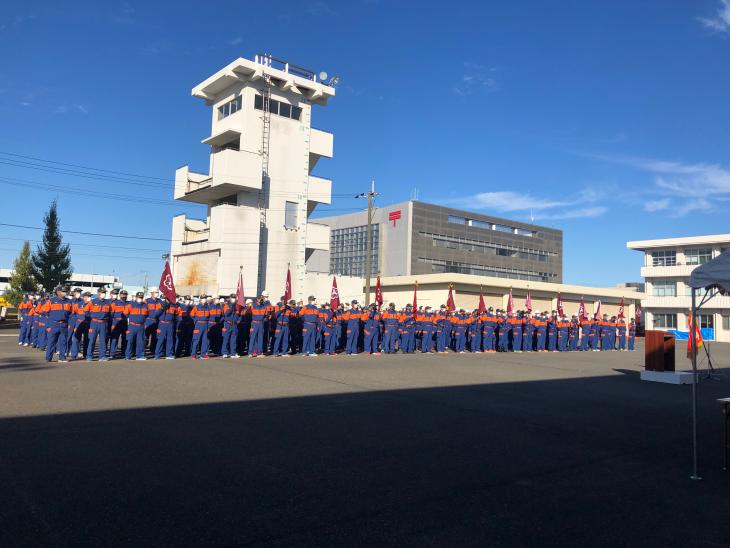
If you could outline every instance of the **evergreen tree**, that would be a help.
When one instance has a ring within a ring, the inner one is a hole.
[[[37,288],[37,284],[33,274],[33,267],[29,242],[26,240],[19,255],[14,262],[13,271],[10,277],[9,282],[10,287],[3,295],[12,305],[17,307],[22,300],[23,294],[35,292]]]
[[[45,227],[42,244],[38,246],[32,258],[33,266],[33,274],[38,283],[47,291],[51,291],[58,285],[69,280],[72,272],[69,246],[62,243],[62,237],[60,233],[60,225],[57,212],[57,201],[53,200],[44,218]]]

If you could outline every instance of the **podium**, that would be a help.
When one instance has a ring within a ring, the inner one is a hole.
[[[645,370],[658,372],[675,371],[675,337],[668,332],[656,330],[647,330],[645,334]]]

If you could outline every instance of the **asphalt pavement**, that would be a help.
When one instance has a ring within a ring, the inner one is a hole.
[[[711,344],[718,377],[699,384],[700,481],[691,481],[690,387],[641,382],[642,348],[635,352],[361,356],[267,358],[46,364],[39,351],[18,346],[11,333],[3,331],[0,342],[0,546],[176,546],[180,545],[389,546],[724,546],[730,545],[730,472],[721,471],[722,416],[716,398],[730,395],[730,345]],[[680,344],[677,366],[689,366]]]

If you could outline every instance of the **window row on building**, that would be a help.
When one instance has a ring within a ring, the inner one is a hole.
[[[688,329],[686,325],[678,327],[677,313],[653,313],[654,328],[667,329],[677,329],[687,331]],[[707,328],[714,329],[714,314],[697,314],[697,318],[700,328],[705,329]],[[722,315],[722,330],[730,330],[730,315]]]
[[[712,248],[693,248],[684,250],[684,265],[700,265],[704,264],[712,259]],[[658,250],[651,253],[652,266],[674,266],[678,265],[677,260],[677,254],[676,250]]]
[[[242,109],[242,96],[240,95],[232,100],[218,107],[218,120],[222,119]]]
[[[448,215],[448,223],[463,225],[486,230],[491,230],[505,233],[521,235],[522,236],[531,237],[535,235],[534,231],[527,229],[505,225],[454,215]]]
[[[535,261],[546,262],[549,255],[557,256],[557,254],[544,251],[521,248],[509,245],[449,236],[438,235],[424,232],[419,232],[420,235],[432,238],[433,246],[451,249],[455,249],[492,255],[517,258]]]
[[[264,110],[264,106],[268,101],[268,109],[272,114],[286,118],[289,118],[295,120],[300,120],[301,116],[302,108],[280,101],[273,99],[267,99],[260,95],[255,95],[254,104],[254,108],[257,110]]]
[[[367,225],[330,230],[330,272],[337,275],[358,276],[365,276],[366,272],[367,244]],[[372,245],[370,254],[371,264],[371,276],[377,274],[379,267],[379,258],[378,254],[379,244],[379,225],[373,223],[371,233]]]
[[[454,261],[449,261],[438,259],[418,257],[419,262],[429,263],[433,273],[446,273],[448,272],[513,279],[548,282],[557,275],[554,273],[541,272],[511,268],[487,265],[479,265]]]

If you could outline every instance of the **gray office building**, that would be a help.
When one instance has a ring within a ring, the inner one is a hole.
[[[416,201],[409,201],[376,208],[373,218],[373,242],[371,262],[371,275],[394,276],[451,272],[532,281],[562,283],[562,231],[554,229]],[[329,225],[330,229],[330,251],[314,251],[307,260],[307,270],[338,275],[365,276],[367,210],[350,214],[317,219],[313,222]]]

